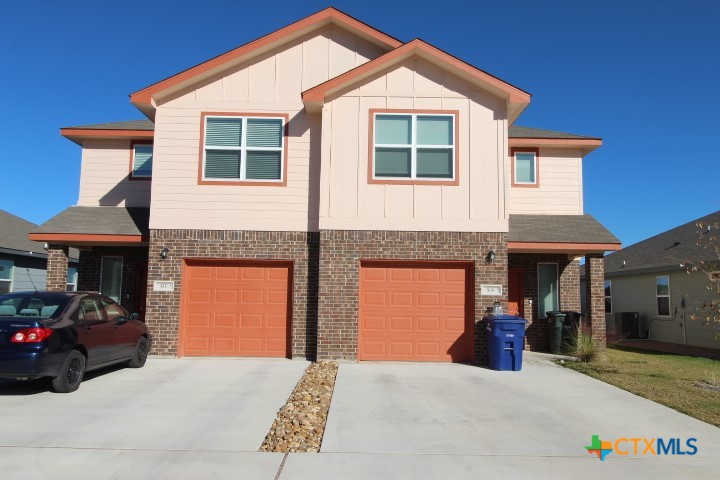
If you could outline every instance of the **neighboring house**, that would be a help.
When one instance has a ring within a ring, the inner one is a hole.
[[[132,94],[130,100],[149,119],[61,129],[61,134],[83,147],[79,202],[37,229],[32,237],[50,244],[51,268],[62,268],[67,246],[83,246],[81,289],[99,289],[134,310],[146,305],[146,320],[154,335],[154,353],[171,355],[315,357],[325,359],[485,362],[486,346],[483,316],[495,301],[530,320],[527,346],[532,349],[547,350],[547,322],[538,320],[550,309],[580,309],[579,257],[586,256],[591,287],[588,317],[598,339],[605,341],[602,254],[620,248],[619,241],[583,209],[582,158],[602,144],[601,139],[512,125],[531,101],[528,93],[418,39],[404,43],[331,7]]]
[[[715,249],[702,247],[708,244],[706,236],[717,238],[716,226],[720,221],[720,211],[692,221],[625,248],[605,257],[606,312],[609,331],[613,330],[617,336],[627,336],[628,331],[633,336],[672,343],[720,349],[718,322],[703,322],[702,317],[702,302],[720,301],[716,291],[709,290],[710,280],[709,273],[716,269],[720,272],[720,260]],[[639,314],[637,333],[632,328],[621,329],[619,317],[623,312]],[[688,272],[688,266],[704,264],[703,271]],[[705,225],[701,230],[699,224]]]
[[[43,243],[27,239],[30,232],[37,228],[37,225],[0,209],[0,294],[21,291],[44,290],[46,286],[46,275],[47,253]],[[72,249],[66,274],[59,283],[65,283],[62,289],[75,290],[77,283],[77,265],[78,253],[76,249]]]

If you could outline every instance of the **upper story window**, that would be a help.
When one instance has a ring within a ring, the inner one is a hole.
[[[424,113],[408,111],[371,111],[372,159],[372,174],[371,179],[381,183],[455,183],[457,179],[457,112],[438,112]]]
[[[138,179],[150,179],[152,176],[153,152],[153,144],[136,143],[132,145],[131,172],[131,178]]]
[[[539,185],[538,178],[538,169],[539,149],[533,148],[513,148],[511,152],[512,172],[512,186],[519,187],[536,187]]]
[[[657,316],[670,316],[670,301],[669,276],[658,276],[656,279],[656,290],[657,312]]]
[[[221,114],[203,114],[202,183],[223,182],[282,185],[285,173],[286,140],[285,135],[287,116],[276,116]]]

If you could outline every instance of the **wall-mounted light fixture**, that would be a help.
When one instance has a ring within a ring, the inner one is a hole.
[[[486,263],[488,263],[489,264],[494,262],[495,258],[495,252],[492,250],[490,250],[486,256],[485,259]]]
[[[169,249],[167,247],[163,247],[163,248],[160,253],[160,260],[162,261],[166,260],[169,253]]]

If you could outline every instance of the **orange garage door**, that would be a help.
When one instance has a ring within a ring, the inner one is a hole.
[[[360,275],[359,337],[359,360],[423,361],[446,362],[469,362],[472,358],[472,343],[467,312],[468,267],[464,265],[429,263],[402,264],[362,263]]]
[[[188,261],[184,270],[183,295],[183,308],[180,343],[180,354],[191,356],[229,356],[288,357],[288,316],[290,268],[287,264]]]

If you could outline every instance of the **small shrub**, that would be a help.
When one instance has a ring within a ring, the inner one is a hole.
[[[577,331],[573,332],[573,337],[577,339],[577,343],[574,345],[566,345],[566,354],[576,357],[581,361],[587,363],[591,362],[599,357],[600,349],[596,346],[591,333],[588,328],[581,328],[579,332]]]

